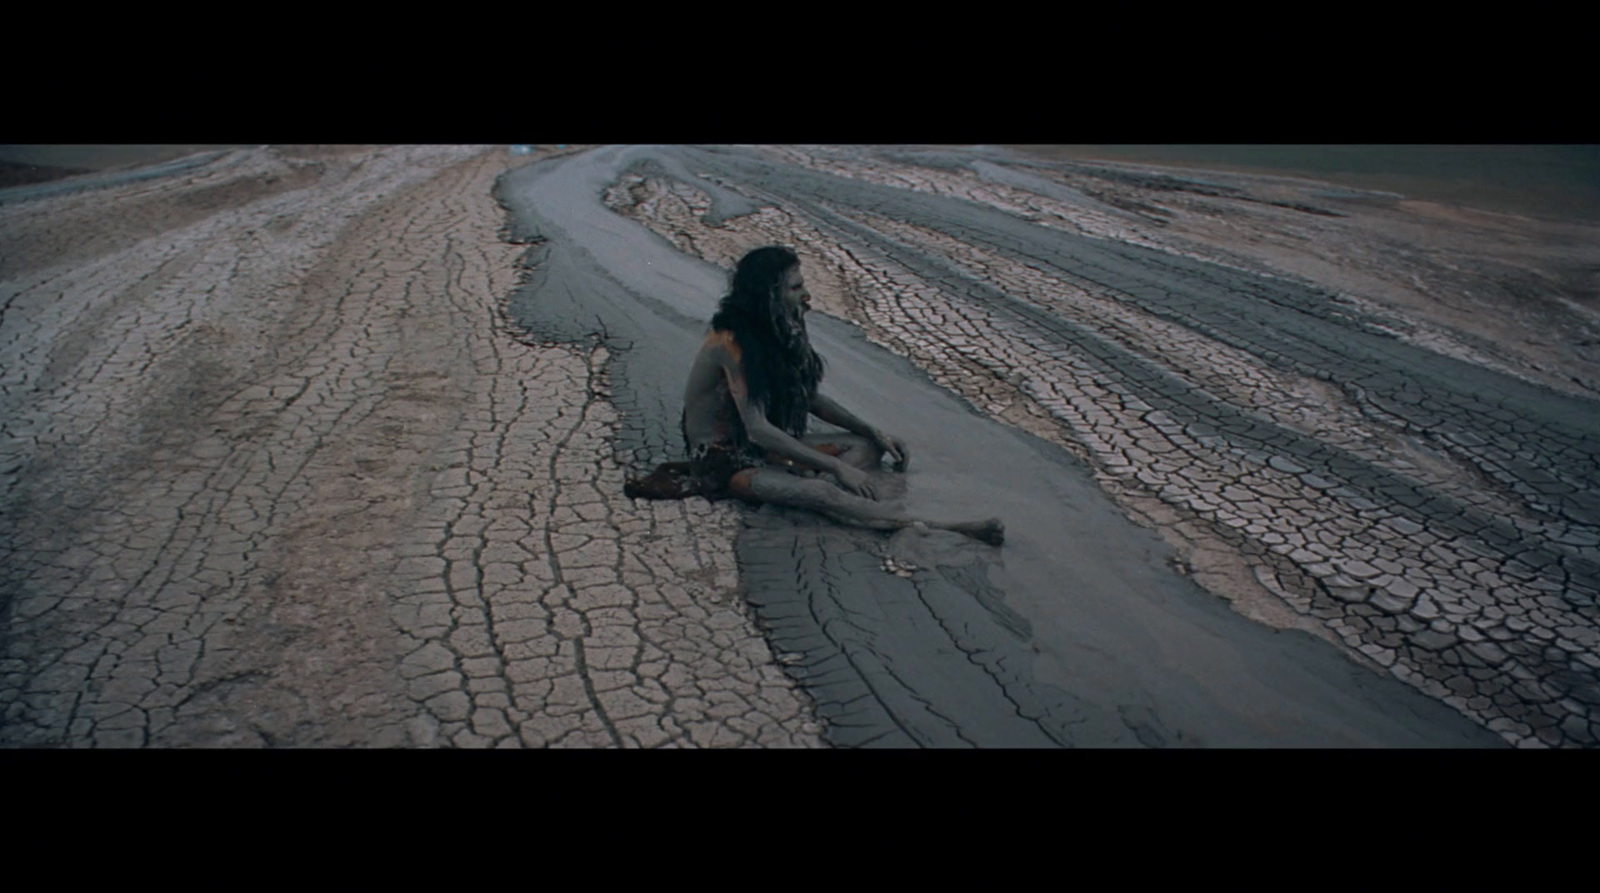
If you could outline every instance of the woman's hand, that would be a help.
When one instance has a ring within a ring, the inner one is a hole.
[[[870,477],[866,472],[853,466],[841,463],[840,467],[833,473],[842,489],[854,495],[873,500],[878,498]]]
[[[880,430],[874,429],[872,433],[872,438],[875,443],[892,462],[895,471],[904,472],[909,462],[909,451],[905,443],[901,440]]]

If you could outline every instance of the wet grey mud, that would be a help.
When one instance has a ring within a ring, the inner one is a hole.
[[[995,150],[601,148],[509,160],[504,149],[288,148],[211,152],[152,170],[0,191],[0,550],[0,743],[9,746],[1595,746],[1600,683],[1596,270],[1594,226],[1489,215],[1314,182],[1039,159]],[[802,253],[831,395],[910,444],[915,458],[895,497],[917,516],[999,515],[1008,526],[1002,549],[941,532],[849,530],[798,511],[624,498],[623,475],[681,456],[677,425],[685,374],[736,257],[771,242]]]

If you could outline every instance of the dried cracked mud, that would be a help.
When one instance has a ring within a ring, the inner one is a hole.
[[[602,148],[512,162],[500,148],[276,148],[207,153],[146,172],[0,190],[0,549],[0,744],[15,746],[1595,746],[1600,695],[1599,331],[1594,227],[1491,215],[1295,180],[1053,161],[991,150]],[[825,389],[913,445],[900,499],[915,512],[1003,517],[1009,542],[998,550],[943,533],[854,531],[781,509],[625,499],[624,471],[677,456],[682,378],[734,258],[769,241],[799,248],[814,298],[813,337],[829,364]]]
[[[225,153],[184,174],[0,204],[3,239],[3,515],[5,632],[0,660],[0,741],[9,746],[812,746],[822,743],[807,699],[779,669],[736,595],[735,510],[701,503],[637,504],[621,496],[622,472],[606,446],[618,420],[606,397],[604,346],[537,342],[508,327],[502,309],[517,282],[519,248],[498,237],[506,215],[490,195],[506,151],[431,147],[336,152],[259,150]]]

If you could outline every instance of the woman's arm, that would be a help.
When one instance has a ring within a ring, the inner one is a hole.
[[[874,500],[878,498],[869,476],[864,472],[791,436],[767,420],[764,406],[750,399],[743,368],[738,356],[727,350],[721,350],[723,370],[749,440],[758,447],[801,464],[821,469],[833,475],[847,492]]]
[[[904,470],[909,461],[909,452],[904,442],[870,425],[851,413],[837,402],[819,393],[811,400],[811,413],[826,422],[844,428],[853,433],[870,439],[889,456],[897,470]]]
[[[810,405],[811,412],[823,421],[843,428],[853,433],[870,438],[875,431],[873,427],[851,413],[841,405],[819,392],[813,398]]]

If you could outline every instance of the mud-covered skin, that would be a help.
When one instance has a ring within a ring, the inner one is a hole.
[[[1003,544],[1004,525],[1000,520],[960,521],[915,517],[879,503],[880,491],[889,492],[875,474],[887,452],[898,471],[906,468],[909,450],[892,436],[884,435],[823,394],[813,394],[809,409],[820,419],[854,432],[837,438],[793,437],[772,423],[750,393],[746,365],[737,340],[729,331],[712,331],[692,363],[684,396],[684,430],[700,492],[714,499],[729,494],[750,502],[811,510],[844,524],[878,530],[899,530],[916,524],[966,534],[992,545]],[[808,299],[797,267],[785,272],[781,295],[786,310],[798,321]],[[748,432],[749,449],[767,461],[753,461],[740,455],[740,432]],[[791,472],[798,469],[825,472],[831,480],[811,475],[802,478]]]
[[[744,470],[733,478],[731,492],[753,503],[809,510],[842,524],[874,530],[896,531],[916,527],[949,531],[968,536],[993,546],[1001,546],[1004,540],[1004,523],[997,519],[957,521],[915,517],[880,503],[879,491],[892,492],[886,481],[869,483],[871,498],[853,495],[823,477],[797,476],[787,469],[765,466]],[[852,454],[841,449],[840,461],[863,472],[864,479],[871,481],[883,454],[871,444],[861,440]]]
[[[0,501],[0,744],[7,746],[817,746],[809,703],[777,666],[736,595],[733,509],[699,503],[645,504],[622,497],[603,346],[539,341],[504,321],[503,303],[517,285],[522,247],[501,239],[505,215],[490,194],[507,161],[504,148],[355,148],[231,152],[173,175],[10,201],[0,193]]]
[[[1281,231],[1321,233],[1330,243],[1313,249],[1326,258],[1359,230],[1343,220],[1362,211],[1272,183],[1252,191],[1094,166],[955,157],[955,153],[777,149],[700,154],[679,163],[725,188],[745,188],[765,209],[714,228],[705,224],[703,183],[640,174],[621,181],[609,201],[681,246],[720,261],[746,244],[776,241],[800,246],[819,305],[848,316],[982,411],[1064,446],[1091,462],[1104,489],[1183,549],[1186,570],[1254,617],[1326,636],[1519,745],[1593,746],[1591,711],[1600,705],[1596,618],[1600,417],[1581,374],[1559,393],[1539,385],[1554,371],[1413,313],[1399,300],[1382,309],[1362,295],[1332,294],[1269,265],[1287,251],[1224,252],[1198,240],[1200,210],[1235,226],[1261,225],[1263,210],[1288,218]],[[1558,291],[1543,299],[1572,322],[1509,321],[1561,339],[1579,372],[1594,314]],[[1404,280],[1405,248],[1395,246],[1341,283]],[[1483,288],[1462,265],[1444,272],[1415,261],[1428,282]],[[1174,217],[1185,222],[1185,238],[1163,231]],[[1191,202],[1172,210],[1174,192]]]

